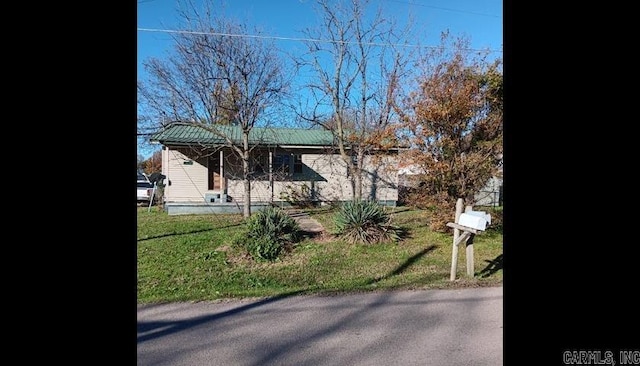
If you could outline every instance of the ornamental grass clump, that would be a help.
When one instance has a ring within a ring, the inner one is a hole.
[[[300,240],[301,236],[301,232],[298,223],[281,209],[276,207],[268,207],[254,214],[247,220],[246,227],[247,229],[245,238],[238,240],[239,244],[245,248],[254,259],[275,260],[286,246],[294,243]]]
[[[357,200],[343,203],[334,218],[334,222],[336,230],[336,234],[350,243],[373,244],[385,242],[396,241],[400,239],[400,228],[391,224],[391,218],[381,205],[374,201],[363,201]]]

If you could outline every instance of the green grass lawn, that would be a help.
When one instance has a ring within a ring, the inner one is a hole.
[[[348,244],[329,235],[314,239],[305,239],[275,262],[257,262],[231,243],[243,230],[242,215],[186,215],[170,216],[154,207],[149,213],[147,207],[138,207],[137,247],[138,303],[216,300],[234,298],[259,297],[311,293],[330,294],[334,293],[402,289],[448,288],[502,285],[502,232],[491,228],[474,237],[475,277],[466,276],[466,260],[464,243],[459,248],[456,282],[450,280],[453,235],[433,232],[428,227],[426,211],[392,208],[392,222],[407,230],[408,236],[398,243],[367,245]],[[328,209],[315,209],[309,211],[330,233],[333,229],[332,218],[335,212]]]

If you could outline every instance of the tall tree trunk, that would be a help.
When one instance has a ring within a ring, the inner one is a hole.
[[[355,171],[354,177],[355,191],[355,196],[357,200],[362,200],[362,187],[363,163],[364,155],[363,150],[359,149],[356,153],[357,159],[354,165]]]
[[[358,201],[362,200],[362,188],[360,171],[356,168],[355,171],[353,178],[354,182],[354,199]]]
[[[250,180],[249,153],[249,139],[247,131],[243,131],[243,152],[242,156],[243,166],[244,193],[243,216],[245,218],[249,218],[251,215],[251,184]]]

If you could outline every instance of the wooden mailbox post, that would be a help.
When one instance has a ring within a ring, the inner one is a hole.
[[[485,230],[488,223],[490,223],[490,216],[480,211],[473,211],[471,206],[466,206],[464,214],[462,211],[463,203],[463,199],[459,198],[456,203],[455,220],[446,224],[449,227],[454,228],[452,254],[452,262],[450,276],[450,281],[454,281],[456,277],[458,256],[458,247],[460,243],[465,242],[466,250],[466,261],[467,275],[473,277],[474,275],[474,262],[473,239],[476,234]]]

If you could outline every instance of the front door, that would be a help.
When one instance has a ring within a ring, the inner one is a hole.
[[[209,184],[208,190],[221,190],[222,186],[221,186],[220,163],[219,157],[211,158],[209,160]]]

